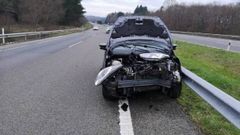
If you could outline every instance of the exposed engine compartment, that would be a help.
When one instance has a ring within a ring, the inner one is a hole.
[[[158,60],[146,60],[135,54],[130,54],[132,55],[123,56],[119,55],[115,56],[112,56],[111,66],[120,63],[123,65],[122,69],[115,73],[114,75],[115,81],[124,80],[150,80],[154,79],[155,80],[157,79],[168,82],[169,86],[165,85],[166,87],[170,87],[171,83],[172,82],[176,82],[180,80],[180,76],[177,76],[173,73],[178,72],[178,67],[177,63],[172,61],[170,58],[166,58]],[[128,85],[131,86],[133,85]]]

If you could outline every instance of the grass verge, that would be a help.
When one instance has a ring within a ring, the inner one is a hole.
[[[13,25],[1,26],[0,28],[3,28],[1,27],[5,28],[5,33],[10,33],[27,32],[42,31],[48,31],[62,29],[72,29],[77,27],[75,26],[71,26],[55,25],[39,25],[35,26],[29,25],[20,24],[17,24]],[[87,22],[85,25],[87,24],[88,26]]]
[[[183,66],[195,73],[212,84],[239,100],[240,100],[240,53],[236,53],[224,51],[224,50],[205,47],[184,42],[177,41],[178,47],[176,54],[180,59]],[[184,109],[197,124],[199,126],[203,133],[211,135],[240,135],[240,130],[235,127],[224,118],[202,99],[185,85],[184,85],[181,98],[177,101],[182,105]]]
[[[51,34],[49,35],[50,37],[57,36],[65,35],[78,32],[84,31],[92,28],[93,27],[92,24],[88,23],[84,24],[83,26],[76,28],[74,28],[69,30],[67,29],[63,32]]]

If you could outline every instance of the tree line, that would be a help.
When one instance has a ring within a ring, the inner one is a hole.
[[[105,23],[108,24],[113,24],[119,17],[127,15],[122,12],[114,12],[116,13],[112,13],[108,14],[105,20]]]
[[[81,0],[0,0],[0,25],[4,26],[8,25],[17,24],[25,24],[34,26],[41,25],[49,25],[53,24],[60,25],[58,24],[65,25],[81,25],[85,20],[83,16],[84,12],[84,9],[81,4]]]
[[[201,32],[221,34],[225,34],[240,35],[240,3],[236,3],[238,4],[220,5],[213,4],[203,5],[190,5],[178,4],[170,6],[166,8],[162,7],[158,10],[155,12],[150,12],[143,6],[137,6],[133,13],[121,13],[123,12],[116,13],[112,13],[107,16],[106,23],[110,23],[111,24],[115,22],[119,16],[128,15],[142,15],[159,16],[166,24],[169,28],[171,30],[183,31],[196,32]],[[141,9],[140,11],[138,10]]]
[[[216,5],[212,4],[206,5],[193,5],[189,6],[183,5],[175,5],[171,6],[164,10],[162,8],[159,10],[150,14],[153,15],[158,16],[162,18],[162,19],[171,30],[185,31],[194,32],[205,32],[209,33],[226,34],[240,35],[240,2],[239,4],[223,5]]]
[[[106,24],[113,24],[118,18],[119,17],[123,16],[136,15],[149,15],[149,12],[147,7],[145,6],[139,5],[141,6],[137,6],[134,11],[134,13],[129,13],[117,12],[108,14],[105,21]]]

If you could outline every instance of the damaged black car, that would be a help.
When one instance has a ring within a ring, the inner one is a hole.
[[[168,29],[161,19],[157,17],[135,16],[128,17],[120,17],[115,23],[112,29],[109,40],[107,44],[100,44],[100,49],[105,51],[103,66],[96,79],[95,86],[102,85],[102,94],[105,99],[115,99],[123,97],[129,97],[136,92],[142,92],[152,90],[160,90],[167,94],[170,98],[177,98],[180,96],[182,87],[181,66],[179,59],[175,56],[174,51],[177,47],[172,42],[172,38]]]

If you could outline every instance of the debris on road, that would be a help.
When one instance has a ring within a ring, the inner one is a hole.
[[[125,103],[124,102],[121,106],[121,109],[126,112],[128,108],[128,105]]]

